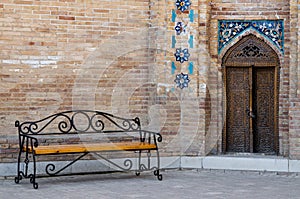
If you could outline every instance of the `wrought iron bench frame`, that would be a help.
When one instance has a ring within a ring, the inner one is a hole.
[[[54,114],[37,121],[27,121],[22,123],[17,120],[14,126],[18,128],[19,142],[19,149],[17,165],[17,175],[15,178],[15,183],[19,183],[24,178],[29,178],[35,190],[39,187],[36,181],[37,175],[37,156],[46,155],[79,154],[79,156],[59,170],[55,171],[55,165],[52,163],[48,163],[45,168],[47,176],[62,176],[61,172],[90,153],[96,154],[97,156],[115,166],[122,171],[128,171],[132,170],[133,163],[131,159],[127,159],[123,162],[124,166],[118,164],[100,154],[100,152],[131,151],[138,153],[138,159],[136,175],[140,175],[140,172],[154,170],[154,175],[157,176],[158,180],[162,180],[162,176],[160,173],[160,160],[157,142],[162,142],[162,137],[160,133],[142,130],[139,118],[129,119],[123,118],[104,112],[88,110],[72,110]],[[40,143],[45,136],[75,135],[86,134],[93,134],[93,133],[109,135],[114,134],[125,134],[129,136],[132,134],[138,134],[134,141],[122,140],[117,143],[91,143],[83,144],[65,143],[56,145],[50,144],[46,146],[41,146]],[[85,128],[79,127],[77,120],[78,116],[87,120]],[[151,151],[155,151],[157,160],[157,164],[151,166]],[[108,122],[119,130],[111,130],[106,128]],[[146,165],[142,159],[142,153],[147,153]],[[30,173],[29,165],[31,162],[32,173]],[[47,132],[52,126],[51,132]],[[20,167],[23,163],[23,168]]]

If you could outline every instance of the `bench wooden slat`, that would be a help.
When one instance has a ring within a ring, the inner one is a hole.
[[[157,149],[156,145],[154,144],[135,142],[121,142],[119,143],[102,143],[94,144],[96,143],[90,144],[78,144],[60,145],[56,145],[42,146],[34,147],[35,155],[50,154],[73,153],[91,152],[112,151],[120,151],[141,150],[150,150]],[[29,152],[33,152],[31,148],[29,148]],[[22,150],[26,151],[26,147]]]

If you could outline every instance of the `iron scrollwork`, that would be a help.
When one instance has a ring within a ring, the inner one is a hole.
[[[160,181],[163,175],[159,174],[160,164],[157,143],[162,141],[162,136],[158,133],[141,130],[141,127],[139,118],[129,119],[118,117],[104,112],[85,110],[74,110],[72,111],[67,111],[55,114],[38,121],[30,121],[21,123],[17,120],[14,125],[18,128],[19,138],[19,149],[17,169],[17,177],[15,177],[15,182],[18,183],[24,178],[29,178],[35,189],[39,188],[36,182],[36,157],[39,155],[48,155],[48,153],[42,154],[36,154],[35,150],[40,146],[39,139],[44,136],[40,135],[47,135],[47,136],[63,134],[65,137],[68,134],[91,133],[103,133],[107,134],[112,133],[125,133],[129,135],[130,133],[139,135],[139,142],[150,144],[155,144],[156,147],[150,150],[148,149],[144,149],[128,150],[131,151],[139,152],[139,163],[135,174],[137,174],[143,171],[154,170],[154,174]],[[61,175],[62,171],[68,168],[76,162],[90,153],[96,154],[99,157],[123,171],[129,171],[133,169],[133,161],[128,158],[120,165],[100,154],[94,151],[92,152],[87,151],[85,152],[73,152],[80,154],[78,157],[61,168],[57,169],[55,163],[50,163],[46,165],[45,170],[46,174],[50,176],[56,176]],[[157,166],[151,166],[150,162],[151,150],[155,150],[157,154]],[[141,152],[147,152],[147,164],[142,163],[141,158]],[[30,162],[33,166],[33,172],[29,174],[29,166]],[[21,170],[21,164],[24,164],[24,168]],[[49,153],[49,155],[56,155],[56,153]],[[133,136],[134,140],[138,137]],[[114,126],[113,130],[109,129]]]

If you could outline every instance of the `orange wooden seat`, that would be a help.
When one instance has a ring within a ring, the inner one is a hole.
[[[39,146],[33,148],[36,155],[54,154],[73,153],[95,152],[108,151],[125,151],[146,150],[152,150],[157,149],[157,146],[154,144],[145,143],[141,142],[120,142],[118,143],[95,143],[79,144],[57,145]],[[32,147],[28,147],[28,152],[32,152]],[[26,147],[22,150],[26,151]]]

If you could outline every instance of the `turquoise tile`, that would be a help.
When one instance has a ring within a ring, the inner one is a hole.
[[[193,42],[194,38],[193,35],[190,35],[189,41],[188,41],[190,48],[191,48],[195,47],[193,46]]]
[[[193,62],[190,62],[188,68],[189,74],[193,74],[194,70],[194,67]]]
[[[194,22],[194,10],[190,10],[189,13],[190,22]]]
[[[172,13],[172,22],[175,22],[177,14],[176,16],[176,13],[174,9],[173,8]]]
[[[175,48],[176,42],[176,38],[173,34],[172,39],[172,48]]]
[[[172,62],[171,70],[171,74],[175,74],[176,69],[177,69],[174,62]]]

